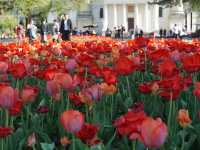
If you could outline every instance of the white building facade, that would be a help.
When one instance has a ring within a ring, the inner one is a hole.
[[[195,24],[197,24],[199,20],[198,14],[194,12],[191,12],[182,6],[177,6],[170,8],[163,8],[158,5],[149,4],[149,0],[94,0],[88,5],[87,10],[78,12],[76,11],[70,11],[70,15],[73,21],[73,25],[81,29],[84,26],[90,24],[98,24],[97,32],[102,33],[100,32],[105,32],[107,28],[112,30],[116,27],[123,25],[127,31],[134,30],[136,27],[143,30],[146,33],[154,32],[158,32],[160,29],[164,29],[168,30],[172,28],[175,23],[182,29],[186,24],[188,32],[196,30]]]

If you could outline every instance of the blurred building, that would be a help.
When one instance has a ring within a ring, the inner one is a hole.
[[[71,10],[69,13],[73,22],[74,26],[75,26],[81,29],[83,26],[91,24],[97,24],[98,28],[96,29],[98,33],[104,32],[108,28],[112,30],[115,27],[123,25],[127,31],[132,30],[137,27],[147,33],[158,31],[162,28],[168,30],[172,28],[176,23],[179,28],[183,28],[186,24],[188,31],[195,31],[198,26],[199,18],[198,13],[191,11],[187,4],[175,6],[171,8],[167,8],[159,6],[160,5],[155,5],[148,3],[151,0],[93,0],[92,2],[88,3],[86,9],[81,11]]]

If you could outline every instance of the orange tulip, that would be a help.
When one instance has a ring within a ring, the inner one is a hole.
[[[71,143],[69,139],[67,139],[69,138],[65,136],[61,138],[60,141],[60,142],[62,146],[66,146]]]
[[[182,109],[180,109],[178,113],[178,117],[177,118],[179,123],[181,127],[184,127],[182,128],[189,126],[187,125],[191,124],[192,121],[191,120],[189,115],[188,110]]]
[[[113,85],[111,85],[113,84],[109,85],[106,83],[102,83],[100,86],[100,87],[104,94],[114,94],[117,90],[117,88]]]

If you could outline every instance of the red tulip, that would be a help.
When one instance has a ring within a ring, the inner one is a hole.
[[[12,108],[15,103],[16,103],[18,96],[18,94],[16,90],[11,87],[7,85],[0,85],[0,106],[4,108],[8,109]]]
[[[113,70],[112,68],[106,67],[104,68],[103,68],[101,72],[103,76],[105,82],[109,84],[116,84],[117,82],[117,78],[116,74]]]
[[[129,112],[122,116],[118,118],[114,121],[114,126],[117,127],[117,130],[120,135],[128,135],[128,136],[135,133],[137,133],[141,130],[139,130],[142,123],[147,117],[145,113],[146,112],[141,111],[137,112],[129,111]]]
[[[94,145],[99,143],[101,141],[97,139],[97,134],[98,128],[95,126],[91,124],[84,124],[82,128],[79,132],[76,133],[76,136],[80,139],[85,143],[89,145]]]
[[[177,75],[177,70],[176,65],[173,61],[169,60],[166,60],[162,62],[159,66],[159,72],[162,77],[171,77],[176,73]]]
[[[183,69],[190,73],[195,72],[200,70],[200,54],[195,54],[191,56],[187,56],[183,58],[182,59]]]
[[[8,127],[4,127],[0,126],[0,138],[4,138],[12,133],[13,129]]]
[[[26,73],[26,69],[24,64],[23,63],[20,63],[16,64],[12,64],[9,69],[9,70],[14,77],[16,78],[20,78],[20,79],[24,77],[25,77]]]
[[[74,105],[78,106],[84,103],[81,102],[81,99],[79,95],[75,93],[70,93],[69,95],[69,99]]]
[[[130,74],[136,69],[133,63],[129,58],[125,57],[120,57],[117,61],[115,65],[115,69],[119,76],[120,75],[128,75]]]
[[[9,109],[9,114],[15,116],[19,114],[21,112],[23,105],[22,101],[17,101],[13,106],[13,107]]]
[[[81,112],[74,110],[66,110],[66,111],[62,113],[60,117],[60,121],[65,130],[67,130],[69,132],[76,133],[80,131],[84,123],[84,116]]]
[[[38,113],[48,113],[49,111],[49,110],[48,106],[39,106],[36,111]]]
[[[160,118],[158,118],[155,120],[151,118],[148,118],[144,121],[143,122],[141,126],[141,136],[142,140],[147,147],[152,148],[158,148],[163,145],[168,134],[167,127],[162,121]]]
[[[161,60],[165,60],[163,59],[169,58],[169,52],[167,50],[163,49],[158,49],[158,50],[150,52],[148,56],[149,57],[151,61],[156,62],[160,61]]]
[[[197,97],[198,97],[199,100],[200,96],[200,82],[195,82],[195,89],[193,90],[193,94]]]
[[[30,86],[26,85],[23,89],[21,93],[21,98],[23,102],[24,103],[33,102],[38,94],[39,90],[37,87]]]

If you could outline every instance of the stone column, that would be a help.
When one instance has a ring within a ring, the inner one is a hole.
[[[139,5],[135,4],[135,26],[139,27],[139,15],[138,17],[139,13],[138,10],[138,6]]]
[[[125,4],[123,4],[123,25],[125,28],[127,32],[128,25],[127,22],[128,22],[127,19],[127,5]]]
[[[104,14],[103,27],[103,31],[107,31],[106,30],[108,27],[108,7],[105,3],[104,8]]]
[[[154,8],[154,29],[155,31],[159,31],[159,5],[155,5]]]
[[[148,32],[149,32],[149,14],[148,3],[144,4],[145,6],[145,31]]]
[[[117,5],[115,4],[113,5],[114,13],[114,27],[117,27]]]

